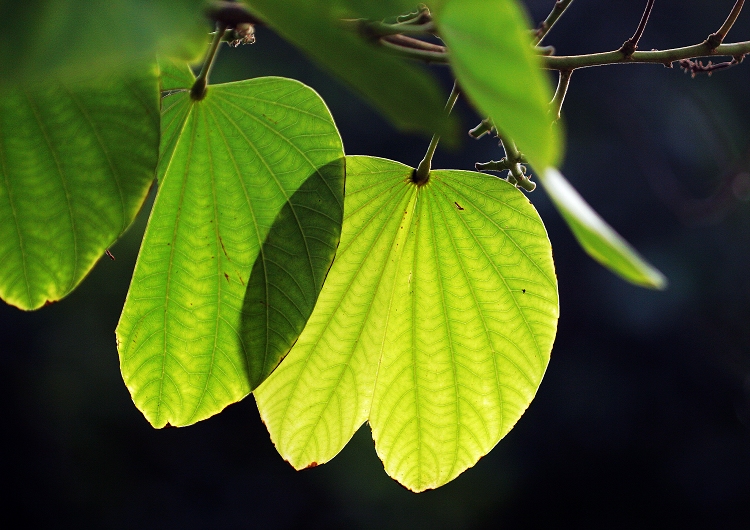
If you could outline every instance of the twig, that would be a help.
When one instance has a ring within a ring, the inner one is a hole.
[[[426,20],[422,23],[416,24],[412,22],[406,22],[391,24],[378,21],[371,21],[364,19],[346,19],[341,21],[345,26],[353,29],[368,40],[376,40],[382,37],[390,35],[408,34],[413,35],[429,35],[435,32],[435,26],[431,19]]]
[[[631,57],[636,50],[640,39],[644,31],[652,10],[655,0],[648,0],[647,5],[634,35],[622,45],[619,51],[627,58]]]
[[[574,0],[557,0],[552,10],[545,20],[541,22],[535,32],[535,39],[534,44],[539,45],[557,21],[563,14],[572,2]]]
[[[508,182],[521,188],[529,192],[534,191],[536,184],[530,180],[526,173],[526,167],[522,164],[527,163],[524,155],[519,152],[514,142],[507,138],[503,138],[498,132],[498,137],[507,155],[499,161],[492,161],[485,163],[476,163],[474,168],[478,171],[498,171],[496,172],[508,171],[507,178]]]
[[[385,42],[391,44],[411,49],[427,51],[446,54],[447,50],[446,47],[403,35],[390,35],[382,38],[380,42]]]
[[[738,57],[750,53],[750,41],[743,41],[738,43],[722,44],[713,50],[707,50],[704,43],[678,48],[663,50],[635,51],[629,58],[625,58],[619,50],[584,55],[541,57],[542,62],[545,68],[555,70],[565,70],[614,64],[632,64],[643,63],[662,64],[668,67],[674,62],[684,59],[692,59],[713,56]]]
[[[393,35],[381,38],[378,42],[387,50],[402,57],[422,61],[427,63],[444,64],[448,64],[448,54],[445,47],[429,43],[401,35]]]
[[[488,118],[483,120],[475,127],[471,129],[468,133],[472,138],[477,139],[482,138],[486,134],[490,133],[494,129],[494,125],[491,120]]]
[[[717,32],[711,34],[703,44],[711,50],[715,50],[723,41],[737,19],[744,4],[744,0],[736,0],[736,1],[729,15]]]
[[[561,70],[559,73],[558,85],[555,93],[550,105],[550,110],[554,117],[555,121],[559,120],[561,116],[561,110],[573,71],[571,70]]]

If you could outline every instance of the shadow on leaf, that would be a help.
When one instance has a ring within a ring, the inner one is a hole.
[[[343,206],[337,193],[329,187],[344,175],[345,158],[340,158],[320,168],[308,178],[289,199],[277,216],[266,237],[248,279],[243,304],[240,334],[245,347],[249,380],[253,390],[270,375],[293,346],[303,329],[312,311],[331,265],[340,238],[343,215]]]

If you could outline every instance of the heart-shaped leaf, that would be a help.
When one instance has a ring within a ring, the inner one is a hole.
[[[279,368],[255,393],[261,415],[280,454],[298,469],[329,461],[339,452],[362,423],[369,419],[378,453],[390,475],[411,490],[420,491],[442,485],[476,463],[512,428],[533,398],[547,366],[558,320],[558,295],[550,244],[537,212],[521,192],[503,180],[479,173],[460,171],[432,171],[428,184],[418,187],[411,182],[412,168],[391,161],[368,157],[347,157],[345,216],[340,247],[316,307],[299,340]]]
[[[325,104],[315,92],[298,82],[280,78],[263,78],[209,87],[205,100],[193,101],[186,90],[163,98],[163,136],[160,185],[117,332],[123,376],[137,406],[154,426],[191,424],[210,416],[242,398],[267,377],[296,340],[312,309],[332,260],[340,234],[343,200],[344,162],[340,136]]]
[[[131,73],[124,77],[97,78],[87,82],[67,83],[49,80],[31,87],[6,87],[0,90],[0,298],[22,309],[36,309],[48,302],[59,300],[75,288],[106,250],[131,223],[144,200],[154,176],[159,142],[158,94],[156,68],[147,64],[141,73]]]

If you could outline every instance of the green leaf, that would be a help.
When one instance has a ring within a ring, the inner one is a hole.
[[[667,281],[663,274],[645,260],[592,209],[559,171],[549,167],[545,172],[539,174],[539,179],[555,205],[585,251],[594,259],[624,279],[637,285],[657,289],[664,289],[667,285]]]
[[[442,111],[448,94],[440,89],[433,75],[421,68],[414,66],[371,45],[340,23],[338,5],[324,0],[246,0],[249,9],[282,35],[318,62],[325,68],[345,81],[396,126],[401,130],[429,134],[439,132],[448,143],[456,144],[458,140],[457,122]]]
[[[0,2],[0,84],[35,81],[54,75],[69,80],[93,72],[117,71],[135,60],[150,59],[156,53],[179,56],[186,60],[194,60],[204,51],[210,29],[203,12],[205,0],[113,0],[93,2],[89,0],[33,0],[23,1],[10,0]]]
[[[392,161],[368,157],[347,157],[345,216],[338,254],[309,323],[283,363],[255,393],[260,413],[280,454],[298,469],[326,462],[337,454],[366,419],[370,422],[378,453],[389,475],[414,492],[441,486],[477,462],[512,428],[533,398],[547,366],[558,320],[558,295],[550,244],[537,212],[521,192],[503,180],[479,173],[460,171],[433,171],[427,184],[419,188],[409,181],[413,169]]]
[[[491,117],[503,136],[513,140],[534,166],[541,169],[555,165],[560,158],[561,142],[558,128],[552,126],[548,109],[552,95],[547,77],[542,70],[540,60],[532,51],[529,27],[526,17],[515,0],[444,0],[435,11],[434,15],[441,37],[449,48],[451,65],[462,89],[479,111]]]
[[[338,0],[339,8],[343,10],[346,16],[351,17],[359,17],[374,20],[394,17],[412,12],[416,12],[420,1],[410,0],[378,0],[376,3],[371,0]]]
[[[27,88],[0,89],[0,298],[22,309],[36,309],[48,302],[59,300],[72,291],[104,254],[106,250],[131,223],[143,202],[153,179],[158,147],[158,94],[155,68],[147,65],[141,73],[131,73],[125,78],[94,79],[87,83],[64,83],[52,80]]]
[[[158,62],[160,73],[160,88],[163,96],[171,95],[163,92],[184,91],[189,90],[196,79],[189,65],[183,61],[162,56],[158,56]]]
[[[344,161],[340,136],[325,104],[315,92],[298,82],[279,78],[263,78],[209,87],[205,100],[194,102],[186,91],[164,97],[162,123],[163,137],[160,184],[117,332],[123,377],[136,405],[155,427],[192,424],[241,399],[268,376],[296,340],[312,309],[332,260],[340,233],[343,203]]]

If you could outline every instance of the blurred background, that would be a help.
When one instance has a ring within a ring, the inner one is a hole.
[[[553,246],[560,286],[561,320],[550,366],[534,402],[513,431],[485,458],[449,485],[416,496],[385,475],[365,425],[332,463],[297,473],[276,454],[251,397],[190,428],[154,430],[134,407],[120,376],[114,334],[148,214],[147,206],[127,234],[112,249],[117,261],[104,260],[69,298],[32,314],[0,305],[0,400],[3,404],[0,474],[6,483],[0,519],[44,524],[110,528],[542,528],[630,528],[634,527],[743,528],[750,527],[750,72],[750,63],[697,78],[659,65],[618,65],[575,71],[563,111],[568,137],[563,173],[606,220],[670,278],[669,290],[655,293],[626,284],[584,255],[541,188],[529,195],[546,224]],[[399,134],[350,92],[265,28],[258,28],[256,45],[222,50],[212,80],[217,82],[269,75],[296,77],[316,89],[326,100],[340,128],[347,153],[383,156],[416,166],[430,139]],[[545,41],[563,55],[616,49],[633,34],[647,0],[576,0]],[[658,0],[639,49],[668,48],[699,43],[722,24],[735,0]],[[503,156],[493,139],[467,139],[458,152],[438,151],[433,168],[472,169],[475,163]],[[730,32],[728,41],[750,40],[750,7]],[[545,18],[555,0],[526,0],[534,24]],[[480,120],[463,101],[455,108],[467,130]],[[448,89],[451,81],[445,67],[436,69]]]

